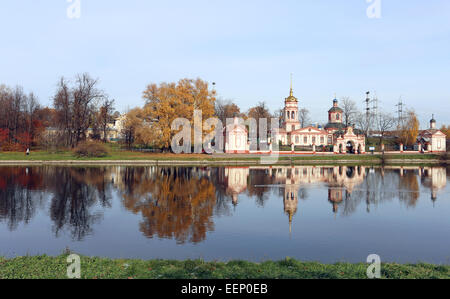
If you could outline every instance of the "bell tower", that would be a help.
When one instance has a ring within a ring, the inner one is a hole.
[[[298,104],[298,100],[295,96],[294,98],[293,88],[293,84],[292,75],[291,73],[290,90],[290,96],[285,99],[284,118],[284,127],[288,133],[296,130],[300,129],[299,113]]]
[[[343,110],[339,107],[339,103],[337,98],[336,95],[333,101],[333,107],[329,110],[328,115],[329,113],[329,122],[332,123],[339,124],[343,123]]]

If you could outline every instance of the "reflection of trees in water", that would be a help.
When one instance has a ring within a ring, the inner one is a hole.
[[[104,207],[111,207],[110,189],[106,180],[107,168],[76,168],[54,167],[32,167],[28,168],[16,167],[12,168],[0,168],[0,218],[8,219],[8,225],[11,230],[15,229],[20,222],[28,223],[35,214],[37,208],[43,208],[45,204],[44,197],[45,192],[51,193],[50,216],[54,224],[54,231],[57,236],[65,228],[71,230],[71,234],[74,239],[81,240],[92,231],[91,225],[101,218],[101,213],[92,214],[91,210],[98,201]]]
[[[376,168],[374,173],[368,173],[363,182],[357,189],[351,193],[346,192],[346,199],[343,204],[344,208],[343,215],[352,215],[360,204],[365,204],[366,206],[367,212],[370,212],[372,207],[377,207],[380,203],[391,201],[397,198],[409,207],[415,207],[420,194],[420,188],[417,177],[416,171],[412,170],[405,171],[403,176],[399,175],[401,170],[397,169],[388,169]]]
[[[267,186],[272,184],[274,180],[270,171],[266,170],[250,170],[250,173],[248,187],[248,192],[249,196],[253,196],[256,197],[256,202],[259,206],[264,207],[265,203],[269,198],[268,194],[271,188]]]
[[[53,175],[57,179],[53,180],[51,204],[50,207],[50,216],[54,224],[53,229],[57,237],[60,232],[66,228],[70,230],[72,238],[77,240],[81,240],[87,235],[92,233],[92,226],[102,218],[102,212],[91,213],[93,208],[98,202],[103,207],[111,207],[111,195],[106,180],[107,168],[55,168]]]
[[[299,190],[299,198],[303,200],[307,200],[309,198],[308,189],[307,189],[303,187],[302,186]]]
[[[41,194],[37,192],[42,185],[43,179],[42,174],[32,169],[24,168],[2,167],[0,170],[0,222],[4,220],[7,222],[8,227],[10,231],[17,229],[20,222],[28,224],[37,211],[35,210],[43,205],[43,200]]]
[[[38,210],[46,206],[46,194],[50,194],[50,215],[56,236],[65,230],[69,231],[74,239],[80,240],[92,232],[93,226],[103,215],[94,211],[95,206],[111,207],[111,193],[113,185],[123,193],[123,204],[129,210],[144,217],[139,229],[148,237],[174,238],[179,242],[202,242],[206,237],[206,233],[214,229],[212,216],[231,215],[233,210],[231,191],[255,198],[258,206],[264,206],[270,197],[284,198],[287,186],[290,186],[300,199],[308,200],[309,176],[299,177],[302,168],[293,170],[280,167],[273,169],[251,169],[240,176],[225,176],[225,168],[94,167],[90,168],[48,167],[0,167],[0,222],[6,222],[10,230],[16,229],[20,223],[29,223]],[[330,166],[313,173],[313,180],[328,184],[329,188],[341,189],[331,193],[335,204],[344,207],[339,209],[343,215],[351,215],[363,204],[369,211],[381,203],[398,199],[408,207],[415,207],[419,198],[420,184],[418,177],[418,170],[410,169],[406,170],[374,168],[373,173],[368,169],[351,167],[334,168]],[[431,189],[437,183],[431,180],[432,172],[428,171],[422,177],[422,185]],[[273,184],[283,185],[285,188],[272,188]],[[245,178],[241,180],[230,181],[230,177]],[[445,183],[445,173],[440,175]],[[308,174],[306,167],[302,174]]]
[[[417,173],[414,171],[409,170],[405,171],[403,176],[400,176],[399,185],[399,197],[400,201],[405,203],[409,207],[415,207],[419,198],[420,194],[419,192],[420,190]]]
[[[147,237],[174,238],[180,243],[189,242],[197,243],[203,241],[206,237],[206,233],[214,229],[212,218],[216,201],[216,191],[214,185],[207,174],[196,168],[159,168],[153,174],[149,175],[149,169],[127,168],[123,176],[126,188],[123,192],[123,201],[126,208],[134,213],[140,213],[145,220],[141,223],[140,229]]]
[[[398,189],[395,182],[398,181],[396,173],[390,172],[385,172],[378,168],[374,169],[374,173],[367,173],[364,180],[357,190],[350,193],[347,190],[344,203],[344,215],[352,215],[360,204],[365,204],[367,212],[370,212],[372,206],[377,207],[379,203],[392,200],[395,196],[394,190]]]
[[[225,183],[225,168],[211,168],[211,181],[215,183],[215,187],[216,191],[215,194],[216,198],[216,202],[214,210],[214,214],[217,216],[232,216],[232,200],[231,196],[227,196],[226,191],[227,187]]]

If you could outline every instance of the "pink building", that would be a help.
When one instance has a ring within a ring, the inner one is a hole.
[[[444,133],[437,129],[436,125],[436,121],[433,116],[430,122],[430,128],[421,132],[418,137],[418,142],[422,150],[426,152],[446,152],[446,136]]]
[[[275,138],[274,142],[289,146],[304,146],[309,147],[328,146],[332,146],[335,153],[365,153],[365,135],[351,126],[347,127],[344,123],[344,112],[340,107],[337,99],[333,99],[333,106],[328,112],[328,124],[323,128],[309,126],[302,129],[298,117],[299,113],[298,100],[293,94],[293,90],[291,85],[290,96],[285,99],[284,118],[282,127],[275,132]]]
[[[248,131],[245,125],[241,124],[236,116],[233,124],[226,126],[224,130],[225,144],[225,153],[249,153]]]

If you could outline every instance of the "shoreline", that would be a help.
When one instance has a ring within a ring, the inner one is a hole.
[[[279,261],[266,261],[258,263],[243,261],[215,262],[208,262],[201,260],[187,260],[183,261],[165,260],[114,259],[80,256],[81,274],[81,279],[367,279],[367,272],[368,264],[361,263],[357,264],[347,263],[325,264],[314,262],[303,262],[289,258]],[[67,279],[68,253],[55,257],[45,256],[47,255],[18,257],[10,259],[0,258],[0,279]],[[381,279],[450,279],[450,265],[413,264],[382,263],[381,268]]]
[[[215,159],[210,160],[121,160],[33,160],[0,160],[0,166],[251,166],[255,165],[260,166],[276,166],[313,165],[373,165],[377,166],[386,165],[440,165],[445,166],[450,165],[450,160],[426,159],[390,159],[384,162],[380,159],[353,159],[349,160],[305,159],[281,159],[275,162],[265,163],[258,159],[215,160]]]

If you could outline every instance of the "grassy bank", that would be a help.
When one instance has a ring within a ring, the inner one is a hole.
[[[20,152],[0,152],[0,161],[85,161],[207,161],[211,162],[216,161],[258,161],[262,157],[258,155],[212,155],[190,154],[160,154],[142,153],[127,151],[111,150],[107,156],[99,158],[78,158],[70,151],[61,151],[56,153],[44,151],[33,151],[29,157]],[[280,155],[278,161],[337,161],[347,161],[364,162],[381,163],[382,158],[381,155],[371,155],[366,155]],[[397,154],[393,155],[386,155],[384,160],[404,160],[437,161],[442,160],[441,155],[427,154]]]
[[[81,257],[81,274],[84,279],[225,279],[366,279],[367,264],[351,264],[341,263],[333,265],[327,265],[316,263],[304,263],[292,259],[276,262],[253,263],[241,261],[235,261],[226,263],[197,261],[172,261],[154,260],[150,261],[134,260],[117,260]],[[0,279],[65,279],[68,265],[66,261],[67,254],[56,257],[43,256],[29,257],[20,257],[12,259],[0,259]],[[450,266],[438,266],[426,264],[409,265],[389,264],[382,264],[382,278],[387,279],[450,279]]]

